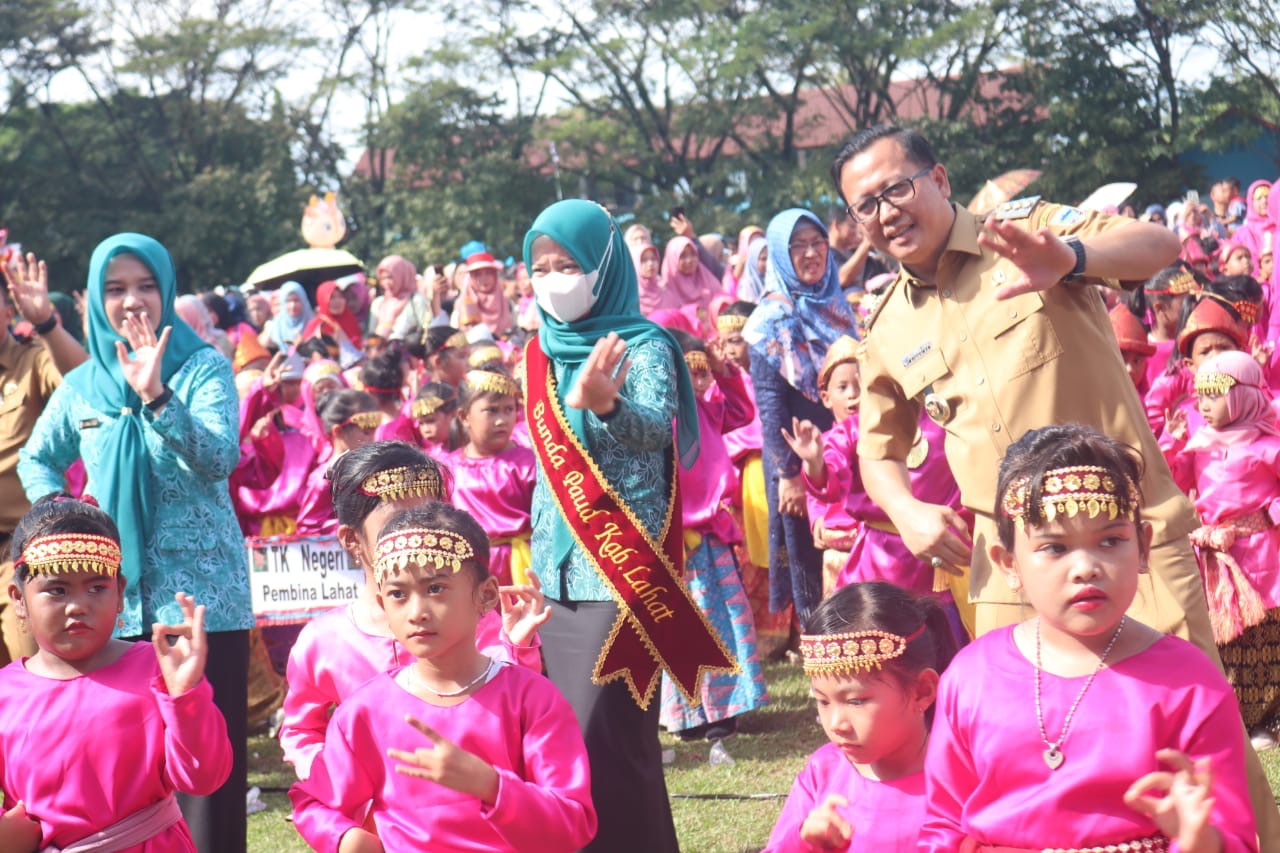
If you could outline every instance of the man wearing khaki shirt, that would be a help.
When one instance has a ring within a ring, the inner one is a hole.
[[[859,466],[868,495],[888,514],[912,552],[939,568],[968,571],[978,634],[1023,619],[1017,596],[992,570],[988,549],[995,542],[996,476],[1007,447],[1032,428],[1071,422],[1086,424],[1141,451],[1145,463],[1143,516],[1153,527],[1149,585],[1144,583],[1129,613],[1149,626],[1190,639],[1220,664],[1210,630],[1202,584],[1187,534],[1199,524],[1192,506],[1173,481],[1125,368],[1099,295],[1091,285],[1143,281],[1174,260],[1179,250],[1177,238],[1164,228],[1028,199],[1001,206],[985,222],[951,203],[948,173],[919,134],[884,125],[858,132],[839,154],[831,170],[842,196],[876,248],[903,264],[869,323],[859,417]],[[913,443],[920,406],[946,430],[946,454],[967,506],[976,516],[973,530],[951,509],[918,501],[911,494],[905,458]],[[1280,818],[1251,748],[1251,787],[1265,851],[1280,838]]]

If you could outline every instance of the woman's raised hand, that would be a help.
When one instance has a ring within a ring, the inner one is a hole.
[[[132,351],[132,356],[123,342],[117,341],[116,349],[123,377],[144,402],[148,403],[161,395],[164,390],[162,372],[163,358],[173,327],[165,327],[158,340],[147,314],[125,314],[123,333]]]
[[[566,394],[565,401],[568,406],[580,409],[589,409],[598,416],[607,416],[614,411],[619,393],[629,371],[630,361],[625,358],[626,342],[612,331],[608,336],[598,341],[589,355],[574,387]]]

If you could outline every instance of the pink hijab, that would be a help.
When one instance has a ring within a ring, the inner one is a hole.
[[[1227,412],[1232,421],[1223,428],[1214,428],[1207,425],[1201,427],[1186,445],[1189,450],[1247,444],[1255,440],[1261,434],[1280,436],[1280,426],[1277,426],[1275,412],[1271,406],[1272,396],[1266,384],[1260,365],[1248,352],[1229,351],[1216,354],[1201,364],[1196,376],[1218,373],[1232,377],[1237,382],[1227,391]]]
[[[677,268],[679,258],[686,247],[692,247],[696,253],[697,247],[692,239],[681,236],[673,239],[667,244],[662,268],[663,272],[664,286],[670,298],[678,303],[675,307],[694,305],[705,308],[712,297],[723,290],[722,285],[710,271],[699,262],[694,272],[689,275],[682,275]]]
[[[399,255],[386,256],[378,265],[377,272],[388,270],[391,278],[390,285],[382,295],[376,318],[376,333],[385,338],[390,334],[397,318],[409,302],[416,290],[416,269],[410,261]]]
[[[503,285],[500,276],[496,277],[496,282],[492,291],[486,294],[475,290],[472,280],[472,275],[469,271],[464,278],[458,299],[461,304],[473,304],[478,310],[481,320],[489,329],[494,337],[505,337],[510,334],[514,325],[510,304],[503,291]]]
[[[656,247],[647,240],[642,244],[629,246],[636,273],[639,288],[640,310],[647,317],[654,311],[666,308],[679,308],[678,300],[670,296],[664,285],[661,273],[648,278],[641,276],[641,263],[645,253],[651,251],[658,254]]]

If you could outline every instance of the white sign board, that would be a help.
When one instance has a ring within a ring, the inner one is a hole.
[[[335,607],[346,604],[356,599],[364,582],[364,571],[351,562],[345,550],[334,536],[282,536],[248,539],[249,573],[253,608],[258,626],[299,624]]]

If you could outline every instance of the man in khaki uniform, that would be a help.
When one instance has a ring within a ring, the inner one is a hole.
[[[1016,596],[992,569],[988,549],[995,540],[996,476],[1008,445],[1033,428],[1072,421],[1089,425],[1139,450],[1144,458],[1144,518],[1153,525],[1149,583],[1144,582],[1129,613],[1152,627],[1188,638],[1217,662],[1199,571],[1186,535],[1199,524],[1193,507],[1174,483],[1125,368],[1095,283],[1118,288],[1121,281],[1143,281],[1174,260],[1179,250],[1177,238],[1162,227],[1027,199],[1001,206],[984,222],[951,202],[948,175],[920,134],[882,125],[858,132],[840,153],[831,169],[839,190],[875,247],[903,264],[899,276],[882,297],[869,324],[859,418],[859,463],[867,493],[887,512],[911,551],[937,568],[968,569],[978,634],[1025,618]],[[947,507],[923,503],[912,496],[905,464],[921,406],[946,430],[946,454],[967,506],[976,515],[972,537],[963,519]],[[1280,849],[1280,817],[1251,747],[1251,786],[1265,850]]]
[[[12,578],[12,535],[18,522],[30,507],[16,471],[19,450],[25,443],[55,388],[60,384],[63,371],[69,370],[87,358],[87,353],[58,323],[58,317],[48,297],[47,272],[43,263],[28,255],[25,261],[20,259],[0,274],[0,626],[4,641],[0,648],[0,665],[35,652],[35,643],[18,621],[9,600],[8,588]],[[15,317],[15,296],[27,319],[35,326],[43,342],[20,342],[8,331]]]

